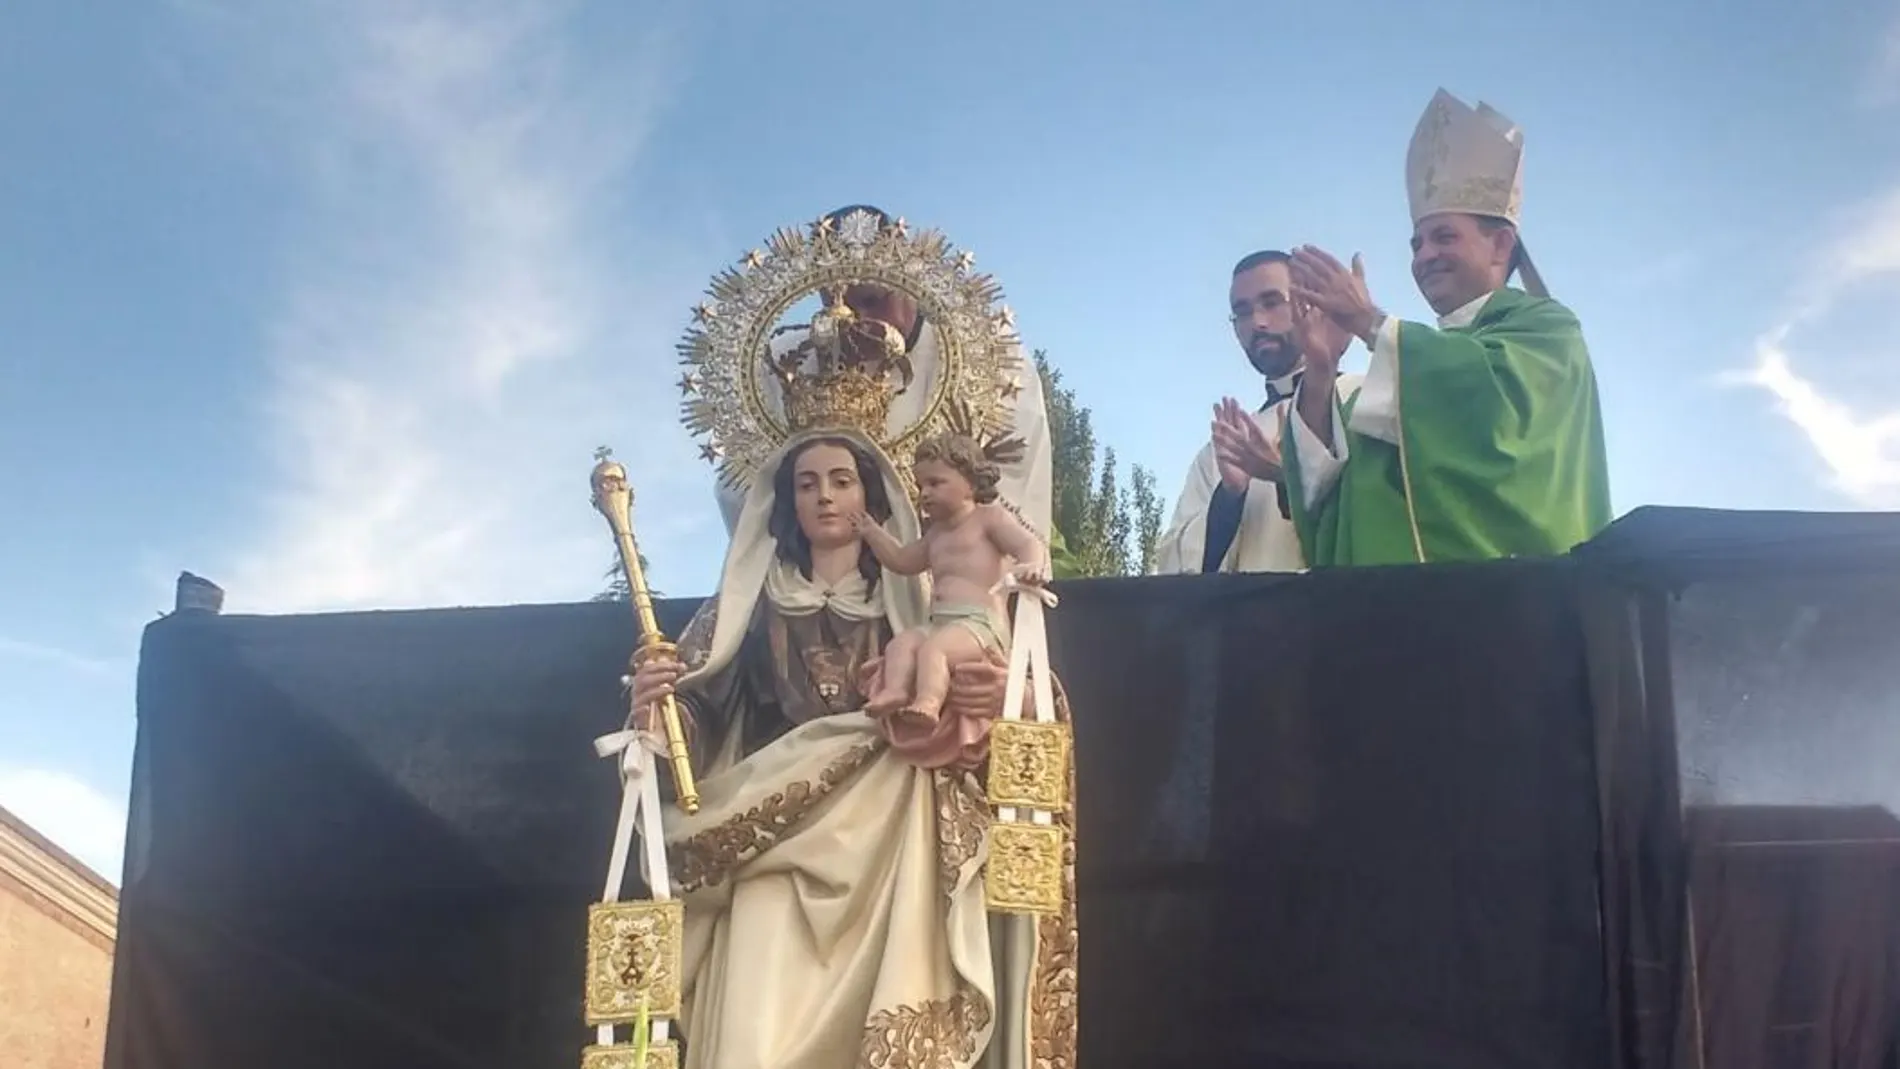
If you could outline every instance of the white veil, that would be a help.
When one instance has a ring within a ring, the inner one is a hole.
[[[825,607],[852,620],[885,616],[894,632],[921,625],[927,618],[928,596],[924,576],[904,576],[885,570],[872,598],[861,584],[840,585],[827,592],[779,557],[770,526],[775,500],[778,468],[809,442],[831,438],[847,440],[870,455],[878,465],[893,514],[884,527],[905,544],[920,537],[920,525],[907,489],[888,455],[859,430],[847,429],[811,430],[792,436],[762,464],[739,510],[716,596],[717,616],[704,659],[678,682],[681,688],[714,675],[730,664],[750,627],[761,596],[767,596],[780,611],[799,616]]]

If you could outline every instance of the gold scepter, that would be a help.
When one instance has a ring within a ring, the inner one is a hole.
[[[631,517],[633,494],[625,467],[611,458],[611,450],[603,447],[596,451],[597,463],[591,474],[592,503],[605,517],[613,533],[640,631],[639,644],[629,659],[633,671],[657,654],[676,654],[677,647],[663,637],[653,610],[652,600],[633,533]],[[666,694],[659,703],[667,751],[681,808],[689,814],[698,812],[699,800],[679,710],[674,695]]]

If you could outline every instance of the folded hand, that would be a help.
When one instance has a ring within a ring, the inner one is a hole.
[[[1221,469],[1222,481],[1237,490],[1245,487],[1236,487],[1228,481],[1231,473],[1236,477],[1244,473],[1246,478],[1275,482],[1281,481],[1283,473],[1280,451],[1268,438],[1258,422],[1231,397],[1216,406],[1212,432],[1216,465]]]

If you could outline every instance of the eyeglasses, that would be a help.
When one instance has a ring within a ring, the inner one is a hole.
[[[1256,311],[1270,313],[1283,306],[1288,302],[1286,296],[1276,292],[1270,292],[1251,299],[1244,299],[1233,302],[1230,308],[1229,323],[1237,323],[1245,318],[1251,317]]]

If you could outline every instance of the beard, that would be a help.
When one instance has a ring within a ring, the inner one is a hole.
[[[1258,372],[1269,379],[1280,378],[1292,372],[1297,366],[1299,359],[1298,347],[1291,334],[1262,331],[1256,333],[1249,339],[1247,354],[1252,365]]]

